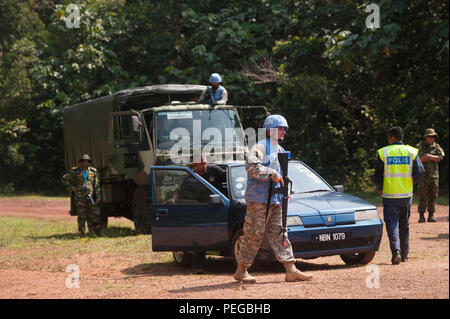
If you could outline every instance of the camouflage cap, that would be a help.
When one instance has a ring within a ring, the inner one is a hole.
[[[91,159],[88,154],[83,154],[79,160],[77,161],[80,162],[84,160],[87,160],[91,163],[92,162]]]
[[[438,136],[438,135],[433,128],[429,128],[425,130],[425,135],[423,136]]]

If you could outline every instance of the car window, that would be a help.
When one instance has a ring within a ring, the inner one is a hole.
[[[193,205],[209,205],[209,195],[215,194],[192,175],[184,170],[168,169],[162,170],[154,170],[154,187],[156,204]]]
[[[242,164],[242,166],[235,166],[231,167],[230,172],[231,170],[231,190],[233,193],[234,198],[244,198],[247,185],[247,174],[245,170],[245,168]]]
[[[298,162],[290,162],[288,172],[289,177],[293,183],[292,188],[292,193],[299,193],[321,191],[333,191],[328,184],[321,179],[316,173],[304,165]],[[244,198],[247,185],[247,175],[244,164],[241,166],[237,166],[231,167],[231,186],[234,198]]]
[[[296,162],[289,162],[288,175],[292,182],[292,193],[299,193],[321,191],[333,191],[328,184],[323,181],[316,173],[304,165],[300,163]]]

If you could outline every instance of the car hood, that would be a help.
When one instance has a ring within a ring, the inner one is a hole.
[[[317,193],[292,194],[288,207],[288,215],[326,215],[353,212],[357,210],[376,209],[374,205],[353,195],[337,192],[319,192]]]

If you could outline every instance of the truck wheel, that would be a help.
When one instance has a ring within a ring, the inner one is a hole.
[[[100,224],[100,228],[102,229],[106,229],[108,225],[108,215],[102,212],[101,215]]]
[[[364,253],[360,253],[348,254],[340,255],[341,259],[348,265],[365,265],[369,263],[374,258],[376,251],[372,250]]]
[[[135,191],[133,196],[132,207],[132,215],[135,228],[138,234],[151,234],[151,229],[150,208],[146,204],[145,195],[143,189],[139,186]]]
[[[183,268],[187,268],[191,266],[192,264],[193,258],[193,254],[188,252],[178,251],[174,251],[173,253],[173,257],[176,265]]]

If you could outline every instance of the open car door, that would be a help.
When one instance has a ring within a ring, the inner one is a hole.
[[[169,166],[152,166],[150,171],[151,195],[152,202],[151,209],[152,239],[152,251],[181,251],[204,250],[218,250],[228,247],[227,219],[230,202],[224,195],[209,183],[187,167]]]

